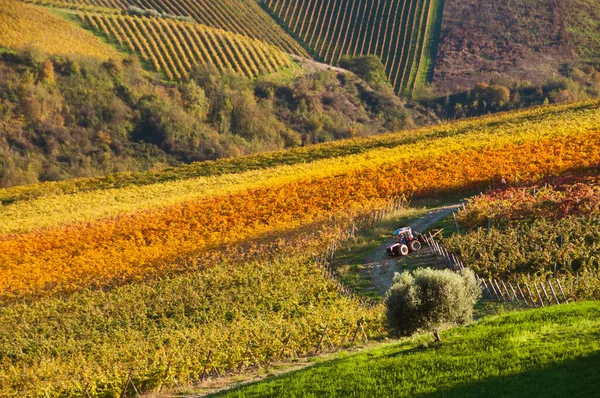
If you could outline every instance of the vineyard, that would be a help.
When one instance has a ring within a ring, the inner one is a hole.
[[[600,294],[600,182],[597,175],[576,177],[549,178],[542,184],[526,187],[506,188],[479,196],[471,200],[464,210],[458,213],[456,218],[462,232],[448,239],[445,246],[484,278],[501,278],[517,284],[526,281],[534,284],[543,283],[550,278],[555,278],[558,284],[557,291],[565,295],[562,286],[569,287],[566,291],[571,298],[597,298]],[[542,297],[539,292],[535,301],[540,302]]]
[[[15,0],[0,0],[0,47],[18,50],[30,48],[36,48],[52,55],[66,55],[87,56],[102,59],[118,59],[123,57],[110,46],[100,40],[93,35],[77,27],[46,9],[25,4]]]
[[[220,71],[230,71],[254,78],[260,74],[273,72],[292,65],[290,58],[278,49],[258,41],[222,30],[210,28],[202,25],[169,19],[125,16],[116,14],[95,14],[85,13],[80,15],[81,19],[96,32],[104,35],[124,48],[139,55],[142,60],[151,65],[156,71],[163,72],[169,80],[186,78],[195,65],[213,65]]]
[[[352,213],[381,206],[394,197],[414,192],[424,195],[473,187],[499,177],[529,179],[556,174],[574,168],[594,167],[600,160],[600,155],[595,149],[600,137],[595,129],[600,118],[598,107],[573,112],[570,119],[552,118],[517,124],[503,131],[482,129],[430,140],[424,139],[390,148],[378,148],[359,154],[221,176],[96,191],[70,196],[52,196],[6,206],[2,210],[3,222],[0,240],[0,259],[4,265],[0,275],[0,296],[5,299],[77,291],[89,287],[113,286],[166,273],[176,268],[180,259],[194,256],[203,251],[234,244],[242,239],[280,232],[327,219],[334,212]],[[423,167],[392,186],[388,183],[397,173],[397,165],[417,162]]]
[[[0,202],[4,204],[14,204],[20,201],[50,196],[99,191],[109,189],[151,185],[159,183],[173,183],[184,180],[193,180],[199,177],[216,177],[226,174],[236,174],[287,165],[292,165],[361,154],[376,149],[392,148],[425,140],[431,140],[444,137],[459,136],[466,133],[486,132],[493,128],[501,131],[507,129],[518,129],[520,123],[524,126],[551,126],[559,122],[566,130],[565,119],[587,117],[583,115],[593,114],[598,105],[595,101],[539,107],[503,114],[460,120],[433,126],[410,130],[403,133],[389,133],[365,138],[349,139],[321,144],[295,148],[283,151],[246,156],[241,158],[223,159],[212,161],[199,162],[154,172],[113,174],[105,177],[76,179],[0,189]],[[166,188],[170,184],[164,184],[161,188]],[[187,191],[182,188],[179,195]],[[84,200],[80,195],[79,200]]]
[[[302,42],[316,58],[331,64],[337,64],[344,55],[360,55],[373,54],[379,56],[386,68],[388,79],[396,91],[411,95],[414,88],[428,80],[431,76],[441,21],[443,2],[436,0],[379,0],[375,1],[359,0],[346,1],[332,0],[264,0],[263,4],[271,13],[277,19]]]
[[[146,391],[202,379],[206,375],[309,354],[351,344],[362,326],[368,339],[383,335],[382,308],[348,294],[320,261],[333,239],[356,221],[406,195],[429,196],[471,189],[502,181],[535,181],[579,169],[592,169],[600,165],[600,105],[595,101],[508,113],[416,130],[250,157],[182,167],[159,172],[1,189],[0,268],[0,395],[81,395],[86,390],[92,397],[119,394],[129,374],[136,387]],[[563,217],[564,249],[575,235],[582,234],[584,241],[598,226],[591,221]],[[399,165],[420,164],[407,178],[396,179]],[[598,248],[589,246],[568,252],[586,257]],[[567,193],[586,203],[581,187]],[[594,181],[581,180],[592,187]]]
[[[47,5],[62,8],[97,11],[101,9],[106,10],[119,10],[126,11],[131,6],[146,10],[153,10],[166,14],[179,16],[190,17],[198,23],[210,27],[224,30],[258,40],[279,48],[285,52],[303,56],[307,56],[306,51],[278,26],[261,8],[255,0],[186,0],[182,1],[158,0],[26,0],[36,4]]]

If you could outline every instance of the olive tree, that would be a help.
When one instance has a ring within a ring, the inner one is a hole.
[[[386,294],[384,301],[386,309],[387,323],[394,333],[401,335],[411,335],[417,332],[428,331],[433,332],[436,340],[440,340],[438,331],[440,327],[447,325],[459,325],[466,324],[472,321],[473,306],[481,296],[481,288],[472,271],[467,269],[460,272],[456,272],[449,270],[437,270],[426,268],[411,272],[395,273],[393,284]]]

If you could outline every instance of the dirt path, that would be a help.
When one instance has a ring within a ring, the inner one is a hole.
[[[406,257],[388,257],[385,249],[395,241],[392,237],[376,249],[376,251],[367,260],[367,267],[370,271],[372,282],[375,289],[382,295],[388,290],[392,283],[394,273],[407,269],[435,265],[435,258],[426,247],[421,250]],[[414,230],[425,233],[430,227],[449,216],[461,206],[460,203],[439,208],[429,212],[409,225]]]

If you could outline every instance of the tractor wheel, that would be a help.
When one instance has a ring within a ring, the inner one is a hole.
[[[409,251],[409,247],[403,244],[399,247],[399,255],[405,256],[408,255]]]
[[[412,240],[414,241],[410,242],[410,250],[414,252],[420,250],[421,248],[421,243],[417,240]]]

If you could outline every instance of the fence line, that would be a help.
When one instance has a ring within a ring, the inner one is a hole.
[[[474,275],[480,284],[485,297],[493,301],[510,302],[519,306],[536,307],[542,307],[569,303],[569,297],[573,298],[576,290],[578,289],[581,283],[585,284],[585,279],[580,277],[579,273],[567,279],[567,275],[563,278],[563,282],[570,282],[570,290],[566,294],[558,274],[544,280],[534,281],[528,276],[521,275],[517,278],[510,279],[490,278],[487,280],[476,274]],[[455,254],[448,251],[441,242],[435,240],[435,236],[430,232],[426,235],[427,243],[433,252],[442,258],[447,267],[456,270],[462,270],[466,268],[463,262]],[[533,285],[536,294],[534,294],[529,284]],[[522,281],[518,281],[519,277]],[[535,189],[533,193],[535,196]]]

